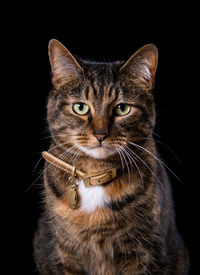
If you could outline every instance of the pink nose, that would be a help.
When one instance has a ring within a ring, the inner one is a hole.
[[[100,143],[101,142],[109,135],[106,133],[94,133],[94,135],[97,139]]]

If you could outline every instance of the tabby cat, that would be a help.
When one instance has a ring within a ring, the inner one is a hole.
[[[43,275],[57,274],[119,275],[160,274],[188,274],[189,263],[188,254],[181,237],[177,232],[170,186],[165,170],[165,166],[158,155],[153,137],[153,131],[155,124],[155,107],[152,93],[157,65],[158,57],[157,48],[152,44],[145,45],[129,58],[128,62],[93,62],[74,58],[68,50],[58,41],[53,39],[49,44],[49,54],[52,71],[52,79],[53,87],[48,100],[47,115],[52,141],[49,151],[53,156],[72,166],[72,172],[67,172],[51,163],[45,161],[44,178],[44,211],[39,223],[34,240],[34,256],[39,273]],[[112,176],[100,184],[86,185],[84,180],[75,173],[76,169],[90,176],[104,174],[108,177],[109,171],[115,171],[116,175]],[[72,191],[72,201],[76,204],[70,206],[69,195]],[[73,185],[71,181],[73,175]]]

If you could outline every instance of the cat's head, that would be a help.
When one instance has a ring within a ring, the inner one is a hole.
[[[130,57],[127,62],[100,63],[87,61],[79,59],[75,59],[71,54],[61,43],[56,40],[51,40],[49,44],[49,53],[52,70],[52,75],[53,89],[49,97],[48,106],[48,120],[52,137],[57,144],[63,144],[63,149],[66,146],[73,146],[81,151],[81,153],[97,159],[103,159],[117,154],[121,147],[129,146],[130,142],[145,142],[146,138],[151,137],[155,121],[155,113],[153,96],[151,92],[153,88],[158,56],[157,49],[153,44],[149,44],[143,47]]]

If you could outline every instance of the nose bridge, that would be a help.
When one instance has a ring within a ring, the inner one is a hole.
[[[101,101],[97,100],[94,103],[94,111],[95,109],[91,123],[92,128],[94,136],[96,134],[104,135],[108,136],[109,134],[109,128],[110,120],[109,107],[108,102],[106,98],[102,97],[101,100]]]
[[[102,133],[108,135],[109,131],[109,120],[108,116],[102,115],[100,115],[94,118],[92,122],[92,126],[93,132],[101,134]]]

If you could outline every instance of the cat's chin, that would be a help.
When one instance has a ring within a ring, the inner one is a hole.
[[[100,147],[91,148],[91,149],[85,147],[81,147],[81,149],[84,153],[93,158],[98,159],[105,159],[112,155],[116,153],[116,151],[113,147],[113,150],[112,148]]]

